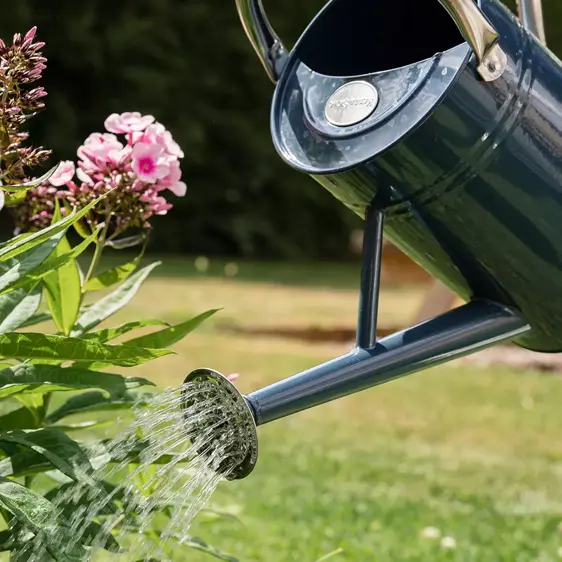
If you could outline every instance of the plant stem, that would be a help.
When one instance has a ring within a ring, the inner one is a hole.
[[[108,220],[103,229],[96,243],[96,246],[93,257],[86,275],[84,281],[84,285],[90,280],[99,264],[104,247],[109,224]]]
[[[43,402],[42,406],[38,409],[39,417],[39,426],[43,428],[45,418],[47,415],[52,395],[52,392],[48,392],[43,395]]]

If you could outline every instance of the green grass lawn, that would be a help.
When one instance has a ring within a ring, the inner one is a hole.
[[[315,562],[327,555],[335,562],[390,562],[401,561],[548,562],[562,559],[562,376],[451,365],[433,369],[260,427],[260,457],[255,471],[245,480],[221,484],[211,501],[213,507],[236,515],[236,519],[218,518],[202,512],[190,531],[245,562]],[[226,321],[246,325],[352,327],[356,319],[358,267],[239,264],[239,275],[229,279],[222,274],[224,263],[212,264],[211,275],[196,274],[192,261],[175,260],[154,276],[113,323],[143,317],[177,321],[210,308],[224,309],[176,347],[177,354],[129,371],[150,378],[162,386],[179,385],[191,369],[207,365],[226,374],[240,372],[239,387],[245,393],[343,353],[348,345],[232,335],[220,330]],[[408,322],[423,295],[413,288],[385,287],[382,296],[380,319],[384,323]],[[188,549],[176,559],[193,562],[211,562],[208,556]],[[439,538],[424,538],[424,528],[438,528]],[[442,547],[441,537],[452,537],[444,542],[455,548]]]

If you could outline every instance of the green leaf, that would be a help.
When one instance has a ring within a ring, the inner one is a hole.
[[[80,274],[75,260],[71,260],[45,276],[44,283],[48,306],[59,332],[68,335],[78,316],[82,297]],[[60,257],[65,254],[70,253],[72,249],[65,235],[55,250],[56,257]],[[56,207],[52,223],[58,222],[61,217],[59,203],[56,199]]]
[[[4,206],[9,207],[14,206],[20,204],[25,201],[27,193],[24,190],[12,193],[7,192],[5,195],[5,199]]]
[[[36,179],[26,182],[19,184],[12,184],[2,185],[2,189],[6,191],[19,191],[23,190],[25,191],[38,186],[42,184],[48,180],[54,173],[58,169],[59,163],[42,176]]]
[[[85,546],[91,546],[95,541],[96,548],[102,548],[108,551],[117,553],[120,549],[120,546],[115,537],[105,531],[101,524],[96,522],[92,522],[87,525],[80,542]],[[74,558],[77,562],[81,561],[81,558],[78,559]]]
[[[19,327],[20,329],[26,327],[32,326],[52,319],[51,313],[47,311],[39,313],[35,314],[26,321],[22,323]]]
[[[13,430],[0,432],[0,448],[4,449],[6,443],[16,444],[29,449],[42,456],[65,475],[76,481],[92,480],[87,476],[92,469],[88,457],[77,443],[60,430],[52,428],[44,428],[32,430]]]
[[[150,442],[146,439],[138,438],[135,440],[129,440],[127,444],[127,451],[126,458],[130,464],[141,464],[145,462],[146,455],[146,451],[150,446]],[[151,459],[151,465],[162,465],[171,463],[173,461],[176,463],[184,463],[189,462],[189,457],[175,452],[163,453],[159,457]],[[102,442],[104,446],[110,442],[106,440]]]
[[[7,530],[3,530],[5,531],[0,531],[0,552],[10,550],[13,548],[14,541],[12,532]]]
[[[197,537],[189,537],[186,539],[182,537],[178,537],[182,545],[190,546],[189,547],[206,553],[220,560],[227,562],[239,562],[238,559],[210,545],[201,539]]]
[[[42,264],[59,244],[65,233],[59,231],[44,242],[19,256],[17,260],[13,259],[0,263],[0,292],[5,292],[6,289],[12,286],[17,282],[23,280],[27,282],[27,274]]]
[[[101,290],[105,289],[126,279],[136,270],[142,258],[142,254],[132,261],[108,270],[91,279],[84,285],[83,290],[89,292]]]
[[[150,326],[169,326],[169,324],[162,321],[148,319],[150,320],[133,321],[114,328],[107,328],[85,334],[80,338],[85,339],[91,339],[103,343],[112,340],[133,330]]]
[[[91,498],[93,494],[102,494],[106,496],[111,496],[112,502],[117,501],[126,501],[132,496],[118,483],[114,484],[105,480],[98,480],[95,492],[87,487],[81,488],[77,488],[73,481],[68,481],[48,491],[44,496],[47,500],[52,502],[58,497],[71,497],[70,505],[75,504],[74,499],[81,505],[91,503]],[[100,506],[100,514],[109,515],[117,511],[109,503],[104,506]],[[66,510],[67,506],[66,502],[61,502],[61,507]]]
[[[48,311],[44,311],[36,314],[27,321],[19,327],[22,328],[32,326],[52,319],[52,314]],[[85,312],[92,304],[86,304],[80,307],[80,312]]]
[[[29,235],[21,235],[13,239],[5,246],[0,249],[0,262],[11,259],[35,247],[48,239],[55,234],[65,231],[67,228],[86,215],[106,194],[94,200],[79,211],[74,211],[68,216],[54,224],[44,229]]]
[[[57,424],[52,426],[53,428],[58,429],[67,433],[74,431],[81,431],[87,429],[97,428],[108,425],[111,425],[115,422],[112,420],[98,421],[92,420],[83,422],[68,424]]]
[[[131,408],[135,403],[142,402],[145,398],[149,398],[153,394],[144,392],[142,393],[127,392],[117,396],[108,396],[98,391],[90,391],[73,396],[57,409],[47,416],[46,421],[50,424],[55,423],[68,416],[87,412],[126,409]]]
[[[32,429],[38,427],[38,421],[31,411],[27,407],[22,407],[0,416],[0,427],[2,430],[19,429]]]
[[[29,531],[21,533],[21,535],[10,528],[9,530],[0,531],[0,552],[5,551],[9,551],[20,548],[24,546],[32,539],[34,535]],[[10,558],[10,562],[13,562],[12,558]]]
[[[156,268],[162,262],[155,262],[137,272],[124,281],[118,288],[111,293],[95,303],[80,317],[70,335],[73,336],[79,336],[88,331],[116,312],[124,306],[134,297],[141,285],[155,267]]]
[[[53,470],[52,464],[41,455],[29,450],[23,450],[17,453],[14,449],[11,456],[0,460],[0,477],[9,477],[18,478],[35,475]]]
[[[64,266],[68,267],[71,261],[78,268],[77,262],[75,262],[76,258],[85,251],[90,244],[96,240],[100,229],[98,229],[85,240],[75,247],[61,254],[58,247],[55,255],[50,257],[46,261],[29,273],[23,278],[4,289],[0,291],[0,295],[14,289],[27,284],[32,281],[38,281],[54,273],[59,268]],[[59,239],[63,245],[66,240],[61,234]],[[50,312],[48,318],[52,318]]]
[[[344,552],[344,549],[340,547],[340,548],[337,549],[323,556],[315,562],[326,562],[327,560],[332,558]]]
[[[48,501],[57,503],[57,507],[61,510],[63,514],[69,521],[79,505],[89,507],[95,499],[101,497],[108,497],[110,494],[113,500],[108,504],[104,506],[99,506],[99,515],[112,515],[116,513],[118,509],[113,503],[125,499],[126,495],[122,488],[104,481],[97,481],[95,490],[87,487],[79,488],[72,482],[53,488],[46,493],[44,497]],[[102,526],[98,523],[90,523],[84,531],[80,541],[84,545],[91,545],[94,539],[96,539],[97,546],[116,552],[119,548],[117,541],[110,534],[102,533]],[[97,543],[103,535],[104,540],[103,544]]]
[[[56,521],[56,515],[53,505],[38,494],[20,485],[0,476],[0,505],[9,512],[16,517],[16,519],[26,527],[35,532],[42,530],[48,525],[52,525],[53,518]]]
[[[12,514],[20,524],[36,534],[40,533],[47,541],[46,545],[47,549],[54,559],[60,562],[69,560],[54,543],[63,534],[69,537],[68,531],[58,519],[58,514],[54,505],[40,495],[27,488],[8,479],[0,477],[0,506]]]
[[[149,380],[136,377],[124,377],[120,375],[79,369],[73,367],[63,368],[57,366],[23,364],[0,370],[0,398],[22,394],[42,393],[46,392],[100,389],[115,397],[124,396],[129,390],[144,386],[155,386]]]
[[[80,277],[75,260],[70,260],[60,267],[46,275],[44,279],[45,292],[49,308],[58,331],[66,335],[70,333],[72,327],[78,316],[81,299]],[[65,253],[69,253],[72,249],[65,236],[56,250],[58,258]]]
[[[44,473],[48,473],[51,478],[55,478],[55,474],[57,474],[56,479],[74,484],[74,479],[64,475],[53,468],[53,464],[43,455],[29,448],[14,449],[10,450],[10,457],[0,460],[0,476],[22,477]],[[112,460],[107,448],[104,443],[95,443],[90,445],[85,443],[77,443],[83,454],[87,456],[91,466],[95,469],[105,467]],[[95,485],[92,481],[87,483]]]
[[[197,550],[201,551],[214,557],[217,559],[227,562],[239,562],[238,559],[210,545],[198,537],[173,535],[176,540],[181,544]]]
[[[76,221],[73,226],[78,235],[82,237],[83,239],[87,239],[90,235],[91,233],[88,228],[80,221]]]
[[[150,348],[158,349],[170,346],[181,340],[200,325],[208,318],[215,314],[219,309],[214,309],[205,312],[184,322],[153,333],[138,337],[124,342],[124,345],[131,346],[152,347]]]
[[[20,395],[15,397],[15,399],[28,409],[35,410],[44,407],[44,397],[40,395]],[[10,368],[16,365],[11,365],[7,367]]]
[[[147,243],[148,237],[146,232],[142,232],[142,233],[127,237],[109,240],[107,241],[107,245],[112,248],[116,250],[120,250],[130,248],[138,245],[143,242]]]
[[[56,335],[50,335],[38,333],[6,333],[0,335],[0,355],[6,358],[33,359],[40,359],[55,360],[60,362],[67,361],[93,361],[126,367],[135,366],[165,355],[174,354],[172,350],[162,350],[120,345],[113,345],[100,343],[93,341]]]
[[[81,221],[76,221],[73,225],[74,230],[84,239],[86,239],[93,233],[88,226],[83,224]],[[61,202],[66,210],[67,214],[72,212],[72,207],[66,199]]]
[[[0,423],[0,428],[5,429],[13,429],[20,428],[18,429],[38,428],[43,425],[42,421],[45,416],[46,408],[48,408],[48,400],[47,395],[37,394],[17,394],[12,397],[21,404],[29,413],[34,421],[34,425],[19,425],[15,427],[8,427]],[[10,368],[14,365],[10,365],[2,368]]]
[[[33,287],[23,287],[6,294],[0,296],[0,333],[9,332],[19,328],[35,315],[41,303],[41,286],[37,284]]]

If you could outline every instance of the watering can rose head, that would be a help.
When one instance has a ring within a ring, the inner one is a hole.
[[[91,231],[103,223],[108,241],[113,240],[131,228],[145,230],[150,228],[150,218],[155,215],[164,215],[173,206],[165,197],[170,192],[177,196],[185,196],[186,184],[181,181],[182,174],[179,161],[185,155],[168,130],[151,116],[133,112],[112,114],[105,121],[106,133],[92,133],[77,150],[77,164],[71,161],[62,162],[54,173],[41,185],[28,191],[23,203],[15,207],[14,212],[18,231],[26,232],[43,228],[52,220],[56,198],[61,202],[61,206],[82,208],[102,194],[106,194],[103,205],[98,205],[85,219]]]

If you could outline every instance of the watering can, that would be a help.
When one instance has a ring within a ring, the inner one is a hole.
[[[509,340],[526,349],[549,353],[562,352],[562,63],[545,47],[540,0],[520,0],[521,21],[497,0],[330,0],[308,26],[290,53],[270,26],[260,0],[236,0],[242,24],[268,75],[275,85],[270,121],[273,143],[280,157],[292,168],[310,175],[352,211],[365,218],[365,226],[356,347],[345,355],[243,396],[217,371],[197,368],[185,381],[207,381],[228,394],[240,432],[239,454],[231,464],[228,479],[243,478],[253,470],[257,457],[256,426]],[[376,336],[378,298],[383,235],[412,259],[462,298],[467,304],[379,340]]]

